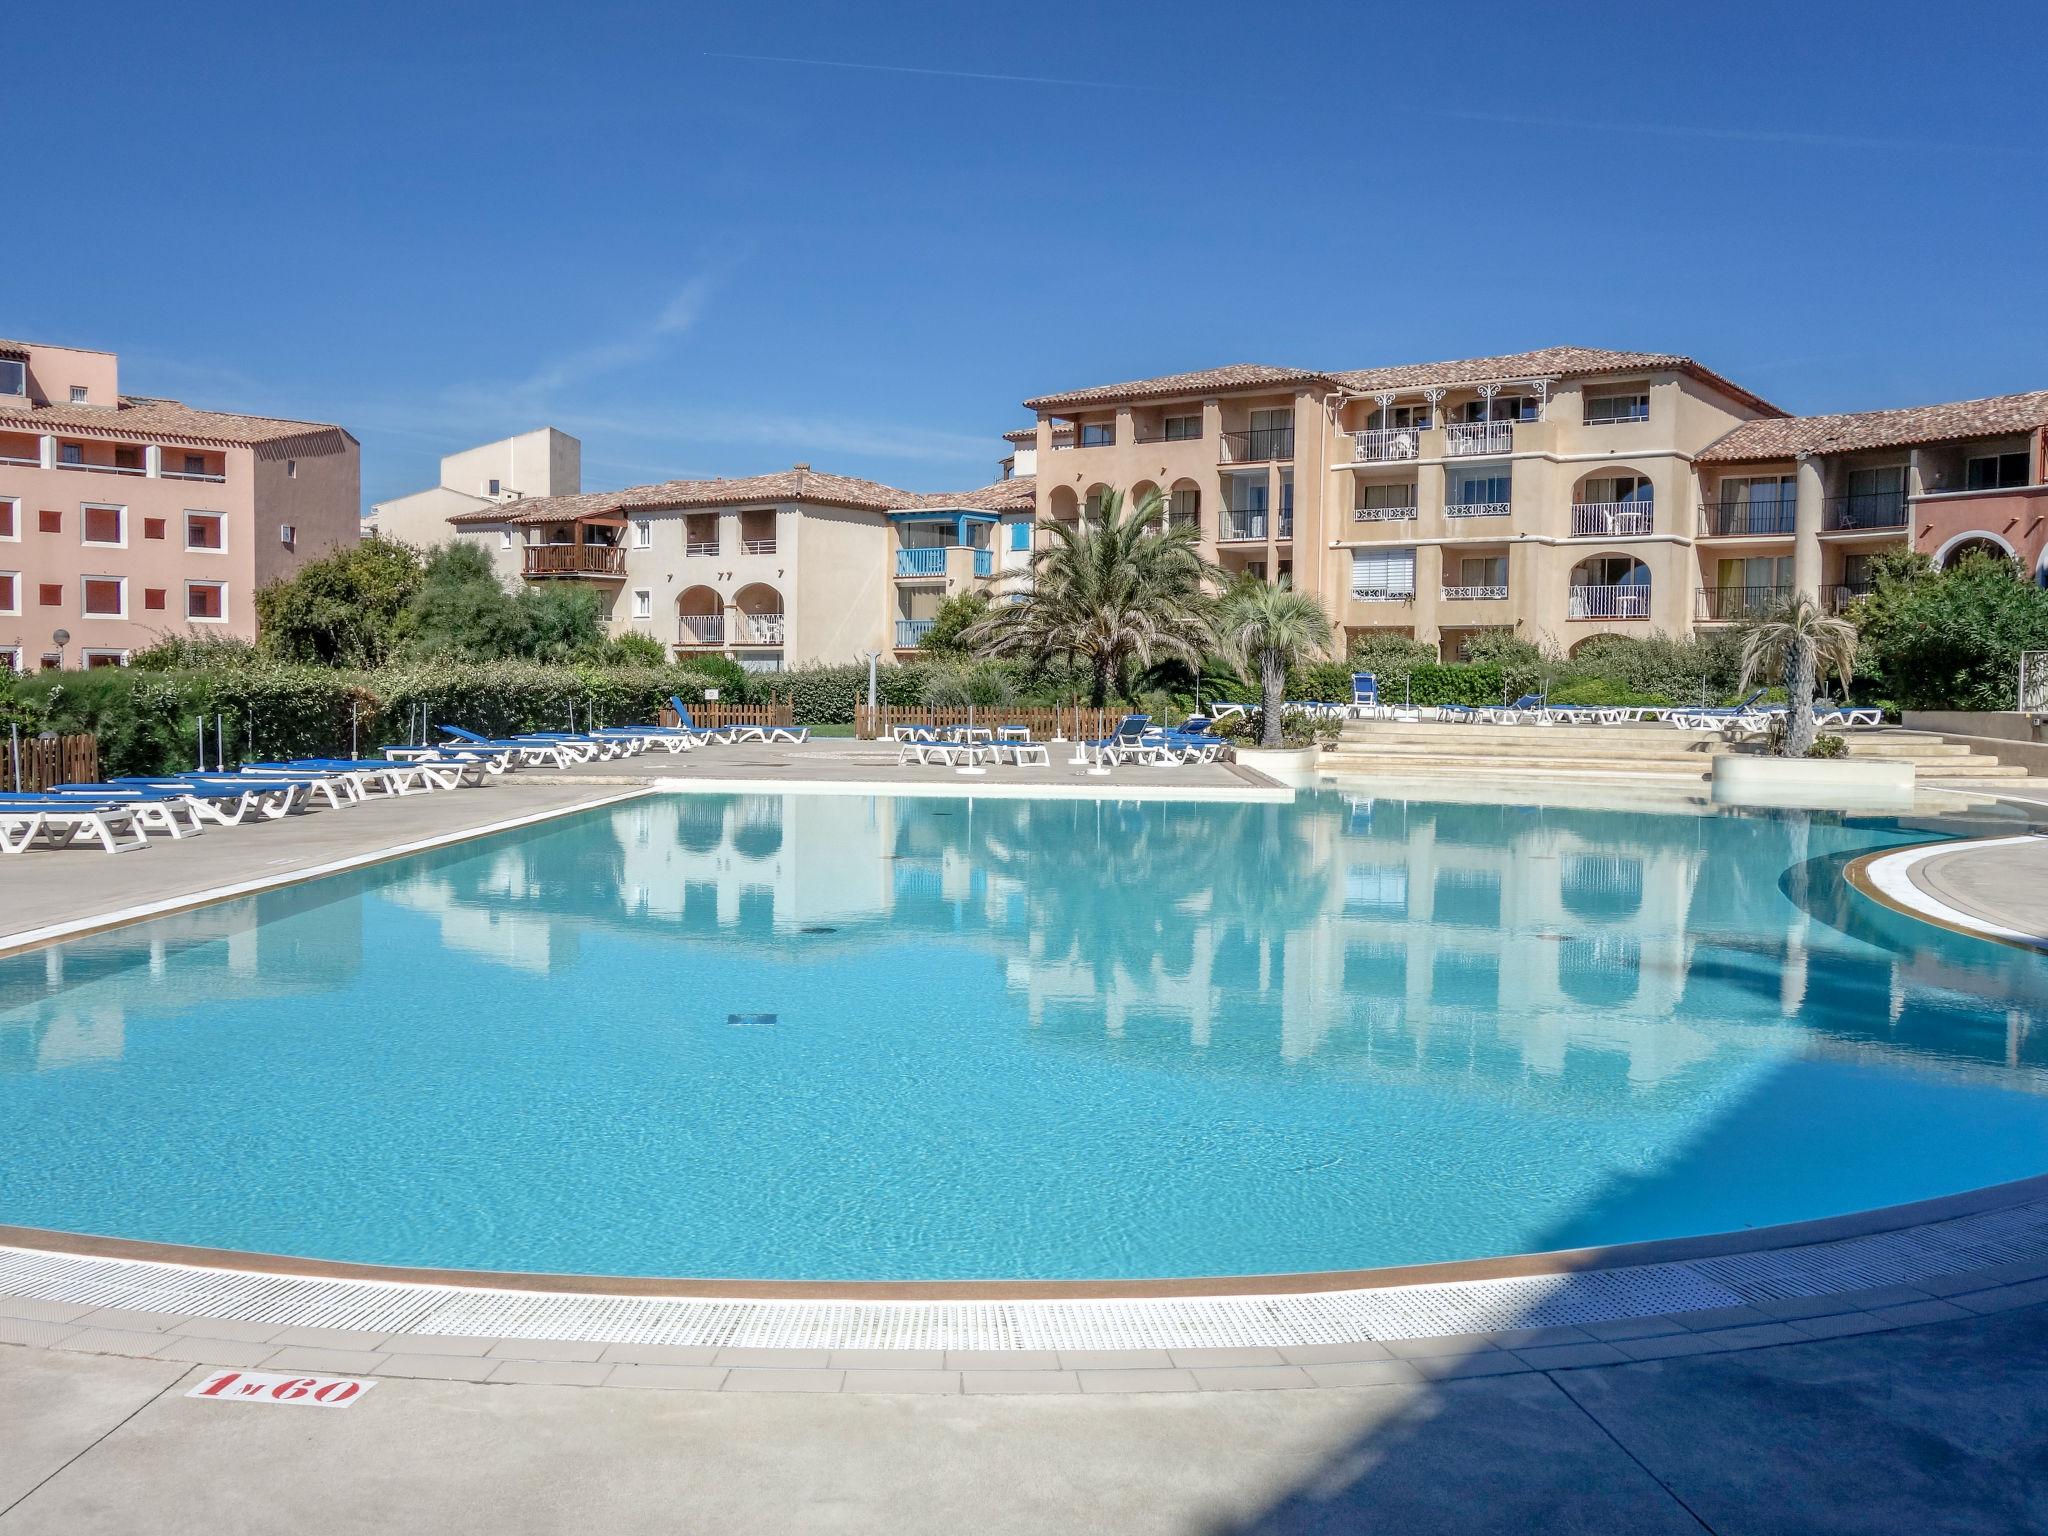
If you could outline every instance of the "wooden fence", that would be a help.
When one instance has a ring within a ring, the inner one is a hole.
[[[771,726],[793,726],[793,703],[789,698],[759,705],[734,705],[719,703],[700,703],[689,706],[692,720],[698,727],[715,728],[730,725]],[[659,713],[659,724],[672,727],[680,722],[672,707],[663,706]]]
[[[1102,739],[1113,733],[1125,711],[1082,707],[1042,708],[978,707],[971,712],[965,708],[936,708],[857,705],[855,725],[858,739],[869,740],[887,738],[896,725],[947,726],[973,724],[990,727],[1017,725],[1027,728],[1035,740],[1066,739]]]
[[[46,737],[23,734],[18,738],[0,738],[0,791],[34,792],[61,783],[97,783],[99,759],[97,738],[89,733]]]

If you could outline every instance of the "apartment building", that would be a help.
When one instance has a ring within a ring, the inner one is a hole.
[[[1457,658],[1474,635],[1500,629],[1568,650],[1594,636],[1730,622],[1793,587],[1840,602],[1860,587],[1875,549],[1906,540],[1944,559],[1970,547],[1999,548],[2040,569],[2045,394],[1846,416],[1798,418],[1688,357],[1558,346],[1510,355],[1332,373],[1244,364],[1039,397],[1024,403],[1039,415],[1030,445],[1040,518],[1067,521],[1093,516],[1111,490],[1135,499],[1160,490],[1170,519],[1198,530],[1203,552],[1228,570],[1291,583],[1320,596],[1348,636],[1403,633]]]
[[[443,456],[436,486],[373,504],[361,527],[364,535],[425,547],[449,540],[449,517],[525,500],[574,495],[581,492],[581,440],[549,426]]]
[[[917,494],[868,480],[823,473],[802,462],[783,472],[746,478],[672,481],[621,490],[539,498],[457,512],[445,520],[456,537],[481,544],[505,582],[574,581],[602,594],[610,633],[647,633],[677,656],[722,654],[753,670],[775,670],[809,661],[848,662],[863,653],[913,651],[947,596],[970,589],[1029,559],[1035,506],[1034,480],[1021,475],[966,493]]]
[[[356,439],[336,425],[194,409],[177,401],[121,395],[116,354],[40,343],[0,342],[0,664],[18,669],[118,665],[159,635],[194,628],[247,639],[255,635],[253,595],[257,588],[359,536],[359,463]]]

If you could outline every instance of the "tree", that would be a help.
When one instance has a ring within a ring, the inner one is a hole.
[[[1980,556],[1968,557],[1937,573],[1924,556],[1907,556],[1904,551],[1876,562],[1873,590],[1850,609],[1861,635],[1861,663],[1867,673],[1874,673],[1883,698],[1902,708],[2004,711],[2017,707],[2018,660],[2022,652],[2048,650],[2048,592],[2020,579],[2010,561]]]
[[[472,543],[456,542],[437,547],[428,554],[421,580],[400,624],[405,650],[412,656],[473,661],[525,658],[555,663],[594,653],[604,644],[602,601],[594,589],[572,582],[541,583],[511,594],[501,583],[486,551]]]
[[[1330,619],[1313,595],[1257,581],[1237,584],[1224,598],[1219,622],[1226,647],[1241,666],[1256,669],[1261,687],[1262,747],[1276,748],[1281,745],[1281,714],[1284,703],[1288,669],[1308,657],[1326,652],[1333,631]]]
[[[391,658],[400,636],[400,617],[424,579],[421,552],[404,543],[375,539],[342,549],[302,566],[296,574],[261,588],[254,596],[263,650],[285,661],[362,668],[378,666]]]
[[[981,592],[961,592],[945,599],[937,611],[930,627],[919,642],[918,650],[929,654],[963,656],[971,654],[970,649],[962,643],[962,635],[989,612],[989,599]]]
[[[1810,595],[1801,591],[1742,626],[1742,689],[1775,673],[1783,676],[1790,707],[1781,752],[1785,757],[1808,757],[1815,740],[1814,697],[1818,673],[1833,672],[1847,690],[1854,668],[1858,632],[1848,620],[1826,613]]]
[[[981,655],[1025,657],[1041,665],[1068,659],[1088,672],[1092,705],[1105,706],[1112,688],[1127,697],[1130,670],[1176,659],[1196,667],[1215,634],[1209,584],[1220,579],[1220,571],[1200,557],[1193,528],[1164,526],[1163,496],[1154,490],[1134,509],[1126,509],[1120,491],[1107,495],[1099,519],[1084,526],[1055,520],[1038,524],[1051,542],[1035,552],[1022,578],[1011,576],[1013,601],[998,601],[987,615],[962,631],[961,642]]]

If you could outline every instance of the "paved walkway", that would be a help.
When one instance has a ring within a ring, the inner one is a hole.
[[[1940,902],[1983,923],[2048,941],[2048,836],[2029,836],[1967,844],[1922,858],[1908,868],[1908,877],[1916,888]]]
[[[736,1395],[387,1379],[347,1410],[325,1411],[188,1399],[205,1366],[0,1347],[0,1536],[242,1532],[633,1532],[1146,1533],[1277,1536],[1324,1532],[2012,1533],[2048,1528],[2048,1309],[2035,1306],[1879,1335],[1854,1335],[1742,1352],[1326,1390],[1056,1397],[827,1396],[801,1391]]]

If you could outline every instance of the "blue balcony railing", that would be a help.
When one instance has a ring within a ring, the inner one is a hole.
[[[994,552],[986,548],[976,548],[974,552],[973,573],[978,578],[992,577],[994,569]]]
[[[932,627],[935,620],[929,619],[899,619],[896,623],[896,644],[898,648],[914,648],[920,645],[922,640]]]
[[[941,547],[900,548],[897,552],[896,575],[901,576],[943,576],[945,565],[945,550]]]

